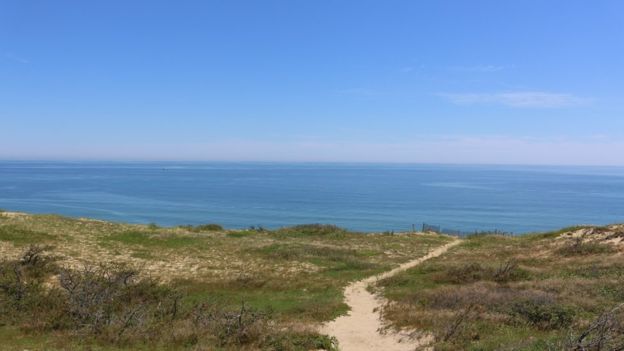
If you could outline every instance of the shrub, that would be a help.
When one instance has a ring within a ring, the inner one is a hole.
[[[528,272],[520,268],[516,261],[510,260],[500,264],[497,268],[483,266],[478,263],[469,263],[459,266],[451,266],[445,271],[439,273],[434,277],[435,281],[442,283],[461,284],[465,284],[480,281],[494,281],[498,283],[503,283],[525,279],[529,276]]]
[[[287,235],[318,236],[335,236],[340,237],[351,232],[343,228],[339,227],[335,225],[325,224],[305,224],[303,225],[297,225],[292,227],[288,227],[282,228],[276,231],[277,234]]]
[[[560,305],[549,299],[528,299],[514,302],[511,307],[511,314],[516,317],[541,330],[553,330],[567,327],[572,324],[574,316],[574,310],[565,306]]]
[[[257,310],[247,307],[243,301],[239,311],[226,310],[215,304],[201,304],[196,307],[192,313],[194,325],[200,329],[210,330],[216,338],[218,342],[218,346],[233,345],[243,345],[261,342],[266,335],[268,327],[268,315]]]
[[[455,266],[451,267],[444,272],[439,275],[436,280],[443,282],[447,282],[455,284],[463,284],[483,280],[487,274],[486,270],[483,266],[478,263],[470,263],[460,266]]]
[[[594,242],[588,242],[583,240],[582,238],[578,237],[572,241],[556,250],[557,253],[563,256],[580,256],[596,254],[610,253],[616,251],[611,245]]]
[[[223,231],[224,229],[221,225],[212,223],[208,223],[210,224],[202,224],[194,226],[192,225],[185,225],[179,226],[180,228],[196,233],[202,232],[219,231]]]
[[[491,277],[492,280],[499,283],[504,283],[512,281],[524,280],[529,278],[529,274],[527,271],[520,269],[518,263],[514,260],[510,260],[501,264],[497,269],[492,272]]]
[[[52,318],[57,325],[61,320],[55,311],[62,305],[62,301],[55,290],[50,291],[44,288],[44,280],[58,268],[55,263],[53,258],[43,255],[46,247],[31,245],[18,260],[0,262],[0,319],[7,323],[18,323],[27,329],[45,327],[46,321],[50,311],[54,311]]]
[[[624,304],[620,304],[614,308],[602,314],[597,318],[584,330],[578,335],[571,338],[568,344],[568,350],[579,351],[623,350],[624,350]]]
[[[152,231],[158,230],[161,227],[155,223],[149,223],[147,226],[148,229]]]
[[[211,224],[213,223],[209,224],[204,224],[196,226],[196,230],[201,231],[221,231],[225,229],[220,225],[218,224]]]
[[[255,232],[247,230],[242,230],[244,231],[239,231],[229,232],[225,235],[227,235],[227,237],[236,238],[242,238],[250,236],[254,234]]]
[[[121,265],[104,265],[92,267],[85,267],[82,271],[62,270],[60,276],[60,284],[67,296],[67,311],[73,323],[73,329],[88,329],[87,332],[98,335],[107,334],[117,341],[128,329],[147,328],[163,319],[173,319],[177,313],[179,300],[179,295],[174,290],[158,285],[154,280],[138,279],[138,272]]]

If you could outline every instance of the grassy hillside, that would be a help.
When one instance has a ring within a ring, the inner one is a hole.
[[[270,349],[283,350],[332,349],[331,339],[317,333],[315,326],[347,311],[341,290],[351,281],[389,269],[401,263],[421,256],[434,247],[447,243],[448,237],[425,234],[401,235],[363,235],[327,225],[306,225],[271,231],[255,228],[244,230],[225,230],[216,225],[163,228],[153,225],[133,225],[47,215],[31,215],[3,211],[0,216],[0,344],[7,350],[120,349]]]
[[[335,341],[318,333],[318,325],[348,311],[341,292],[349,282],[390,269],[450,241],[448,237],[433,234],[371,235],[350,232],[332,225],[305,225],[269,231],[261,228],[227,230],[213,224],[165,228],[53,216],[0,212],[0,344],[3,350],[115,350],[119,349],[180,350],[302,350],[335,349]],[[572,227],[557,232],[516,237],[489,235],[471,236],[443,255],[371,286],[388,299],[382,313],[389,329],[416,330],[417,336],[427,336],[436,350],[624,350],[624,225],[603,227]]]
[[[486,235],[470,237],[443,256],[426,262],[416,268],[380,282],[377,287],[390,300],[382,312],[392,328],[414,328],[434,335],[436,350],[624,350],[624,225],[595,228],[570,228],[552,233],[514,237]]]

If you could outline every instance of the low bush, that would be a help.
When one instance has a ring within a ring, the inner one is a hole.
[[[192,225],[184,225],[179,227],[182,228],[191,232],[197,233],[202,232],[221,231],[225,230],[224,229],[221,225],[212,223],[207,223],[209,224],[202,224],[194,226]]]
[[[216,304],[201,304],[195,307],[191,314],[194,325],[198,330],[210,330],[212,335],[216,338],[218,346],[222,347],[228,345],[233,345],[262,344],[267,335],[269,327],[269,316],[252,308],[246,306],[242,302],[240,310],[236,311],[225,310]]]
[[[64,307],[58,291],[46,289],[44,285],[46,277],[58,270],[53,258],[42,255],[46,247],[31,245],[19,259],[0,262],[0,322],[10,324],[18,324],[27,329],[36,329],[47,328],[45,320],[54,319],[55,325],[61,323],[62,313],[55,313],[58,309]]]
[[[513,302],[510,311],[511,315],[519,319],[540,330],[553,330],[565,328],[572,324],[574,317],[574,309],[561,305],[550,299],[539,298],[541,299],[530,299],[520,300]]]
[[[121,265],[103,265],[92,267],[86,267],[82,270],[76,271],[65,269],[60,272],[60,284],[67,296],[67,312],[73,324],[72,328],[89,334],[100,335],[116,341],[122,338],[127,331],[146,335],[150,334],[150,329],[159,324],[164,320],[174,320],[178,312],[180,296],[175,290],[159,285],[156,281],[148,279],[138,279],[138,272]]]
[[[478,263],[469,263],[456,266],[452,266],[443,271],[439,272],[435,275],[434,280],[439,283],[464,284],[481,281],[494,281],[498,283],[508,283],[506,282],[528,279],[529,273],[519,267],[516,261],[510,260],[500,264],[496,267],[484,266]]]
[[[624,350],[624,303],[623,303],[604,313],[599,316],[587,327],[579,334],[569,338],[567,349],[573,351],[597,351]]]
[[[343,228],[339,227],[335,225],[325,224],[305,224],[291,227],[287,227],[276,230],[275,233],[279,235],[288,235],[295,236],[299,235],[304,236],[328,236],[341,237],[351,232]]]
[[[485,267],[478,263],[469,263],[464,265],[451,267],[446,270],[442,272],[436,277],[436,281],[446,283],[458,284],[462,284],[474,282],[484,280],[488,273]]]
[[[147,226],[148,229],[154,231],[160,229],[160,226],[158,224],[154,223],[149,223]]]
[[[557,253],[563,256],[583,256],[588,255],[610,253],[615,252],[615,248],[609,245],[596,242],[591,242],[585,241],[580,237],[573,240],[556,250]]]

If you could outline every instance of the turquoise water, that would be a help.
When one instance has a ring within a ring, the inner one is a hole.
[[[497,229],[517,233],[555,229],[576,224],[605,224],[624,221],[624,168],[573,167],[483,166],[349,164],[225,163],[155,162],[27,162],[1,161],[0,166],[0,208],[38,213],[51,213],[137,223],[153,222],[162,225],[195,224],[212,222],[233,228],[260,226],[271,228],[302,223],[331,223],[361,231],[409,230],[414,223],[419,228],[423,222],[464,231]]]

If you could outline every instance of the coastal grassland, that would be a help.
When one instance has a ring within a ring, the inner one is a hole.
[[[331,349],[331,340],[315,331],[315,326],[347,311],[341,291],[350,282],[394,267],[401,263],[422,256],[432,249],[449,241],[445,236],[426,234],[387,235],[355,233],[330,225],[305,225],[273,230],[254,228],[243,230],[225,230],[217,225],[185,226],[165,228],[154,225],[135,225],[48,215],[33,215],[5,212],[0,215],[0,256],[6,267],[23,262],[23,252],[34,244],[47,246],[48,250],[40,254],[50,258],[52,268],[39,275],[38,286],[31,294],[52,308],[38,319],[57,323],[33,325],[29,307],[22,306],[8,314],[16,316],[15,320],[1,319],[0,340],[9,349],[116,349],[121,348],[144,349],[269,349],[284,350]],[[109,311],[109,326],[97,331],[83,328],[84,320],[58,318],[77,315],[67,309],[74,300],[65,300],[69,290],[59,285],[61,275],[72,271],[77,280],[119,292],[107,297],[116,309]],[[125,272],[132,272],[132,284],[110,285],[111,277],[122,277]],[[121,301],[137,301],[141,321]],[[176,315],[161,306],[171,306],[175,300]],[[7,268],[3,277],[10,280],[12,270]],[[235,316],[248,321],[241,326]],[[154,330],[161,330],[162,338],[156,337]],[[238,330],[234,336],[229,334],[231,330]],[[128,319],[128,326],[121,322]]]
[[[379,282],[377,287],[389,300],[382,313],[391,328],[414,328],[434,335],[434,350],[615,350],[624,347],[624,252],[622,245],[623,230],[622,225],[601,228],[577,227],[556,232],[513,237],[490,235],[471,236],[445,255],[426,262],[415,268]]]

